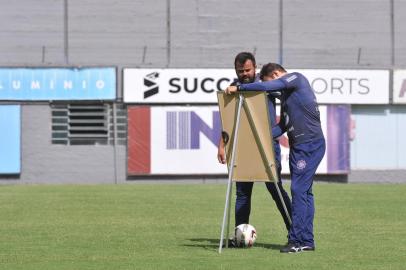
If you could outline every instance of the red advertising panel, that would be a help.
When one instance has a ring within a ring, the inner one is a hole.
[[[151,163],[150,140],[151,136],[150,119],[150,107],[144,106],[140,106],[136,107],[130,107],[128,110],[128,174],[134,175],[141,174],[151,174]]]

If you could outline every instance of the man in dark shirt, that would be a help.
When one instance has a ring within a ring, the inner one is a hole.
[[[248,224],[251,207],[251,197],[253,185],[253,182],[236,182],[236,194],[235,217],[235,225],[237,226],[241,224]],[[238,80],[231,85],[240,85],[258,80],[255,73],[256,65],[254,56],[251,53],[243,52],[237,55],[235,59],[235,68]],[[290,217],[291,215],[291,202],[287,193],[283,188],[280,176],[281,168],[281,153],[279,141],[275,139],[274,141],[275,157],[278,170],[278,186],[281,192],[285,204]],[[266,186],[276,204],[278,209],[282,216],[288,232],[290,228],[290,223],[289,218],[286,214],[274,183],[267,182]],[[269,109],[272,126],[276,124],[275,102],[273,97],[269,96]],[[220,163],[224,164],[226,163],[224,146],[224,140],[221,138],[219,143],[218,152],[218,159]]]
[[[323,158],[325,151],[325,142],[323,133],[321,128],[320,117],[317,101],[311,86],[306,78],[300,73],[289,73],[279,64],[270,63],[262,67],[264,82],[256,82],[234,86],[230,86],[226,89],[226,93],[233,93],[237,91],[256,91],[281,92],[281,118],[278,125],[272,127],[273,138],[277,138],[287,131],[290,147],[289,162],[291,176],[292,214],[292,225],[289,231],[288,244],[280,251],[286,253],[291,253],[303,251],[314,251],[315,247],[313,231],[314,209],[314,203],[312,189],[313,179],[318,166]]]

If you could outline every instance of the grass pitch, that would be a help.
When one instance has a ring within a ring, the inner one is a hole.
[[[406,185],[386,184],[329,184],[315,183],[314,188],[316,207],[315,228],[316,252],[293,254],[280,254],[279,249],[286,241],[286,230],[273,202],[262,183],[256,183],[254,189],[251,222],[256,228],[259,235],[256,244],[252,249],[224,249],[222,255],[218,254],[218,245],[225,198],[226,185],[192,184],[180,185],[164,184],[43,186],[0,186],[0,269],[24,270],[69,269],[239,269],[358,269],[406,269]]]

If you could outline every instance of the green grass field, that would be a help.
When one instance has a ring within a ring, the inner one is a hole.
[[[257,183],[254,188],[251,222],[256,228],[259,235],[256,244],[252,249],[227,249],[218,255],[218,246],[226,186],[218,184],[145,184],[123,185],[80,185],[60,186],[54,185],[18,186],[0,186],[0,269],[34,269],[38,270],[55,269],[218,269],[358,269],[406,269],[406,185],[386,184],[334,184],[316,183],[314,187],[316,206],[315,231],[317,251],[297,254],[280,254],[279,249],[286,241],[286,231],[274,204],[262,183]]]

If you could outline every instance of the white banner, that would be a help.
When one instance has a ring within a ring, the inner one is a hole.
[[[150,174],[227,174],[227,170],[226,165],[219,164],[217,160],[217,146],[221,130],[221,125],[217,106],[209,106],[201,107],[195,106],[189,107],[181,106],[169,107],[160,106],[156,107],[151,107],[151,116],[150,123],[151,137],[151,167]],[[282,156],[282,171],[285,175],[289,173],[289,149],[285,142],[287,142],[287,137],[282,138],[281,142]],[[320,111],[323,131],[327,140],[327,106],[319,106]],[[317,173],[323,174],[328,173],[327,158],[328,148],[325,156],[318,168]]]
[[[226,166],[221,164],[217,161],[217,147],[221,130],[221,125],[217,106],[199,107],[151,107],[151,174],[226,174],[227,170]]]
[[[216,91],[223,90],[232,83],[236,76],[234,69],[132,69],[128,68],[124,70],[124,102],[129,103],[217,103]]]
[[[406,70],[394,70],[393,75],[393,103],[398,104],[406,104]]]
[[[306,69],[301,69],[299,70],[287,70],[290,72],[296,71],[302,73],[309,81],[316,95],[317,99],[320,104],[389,104],[389,70],[338,70]]]
[[[124,84],[124,102],[129,103],[217,103],[216,91],[225,89],[236,77],[234,69],[143,69],[125,68],[123,78]],[[389,104],[389,70],[343,70],[301,69],[299,70],[289,69],[288,72],[298,71],[307,77],[315,92],[317,99],[320,104]]]

